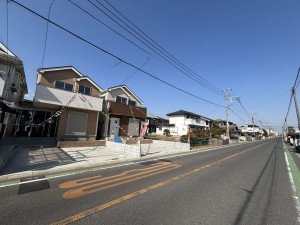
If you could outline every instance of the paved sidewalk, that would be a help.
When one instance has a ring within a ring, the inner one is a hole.
[[[11,158],[0,172],[0,184],[4,182],[5,183],[17,180],[20,178],[41,175],[55,176],[55,174],[70,173],[73,171],[85,171],[115,164],[127,163],[135,161],[147,160],[163,156],[175,155],[177,154],[190,152],[189,150],[175,149],[153,149],[143,148],[142,152],[142,157],[138,157],[129,153],[123,152],[123,151],[102,146],[100,147],[81,147],[71,148],[43,147],[41,144],[36,146],[21,146],[17,147],[16,152]],[[190,151],[198,151],[212,149],[240,144],[244,144],[244,142],[223,146],[203,146],[197,149],[194,149]],[[2,150],[2,146],[0,144],[0,151]]]
[[[55,174],[68,171],[85,169],[94,167],[114,164],[137,160],[141,160],[158,157],[157,156],[174,154],[188,151],[164,149],[158,149],[146,151],[142,151],[142,157],[137,157],[128,153],[126,153],[116,149],[110,149],[106,147],[88,147],[66,148],[48,147],[44,148],[41,146],[20,146],[14,155],[0,172],[0,182],[18,179],[22,177],[28,177],[30,176]]]

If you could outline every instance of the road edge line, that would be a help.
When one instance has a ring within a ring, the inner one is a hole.
[[[287,148],[284,142],[283,144],[284,148],[285,159],[287,166],[288,174],[291,186],[292,192],[292,196],[294,200],[297,212],[297,219],[299,223],[300,221],[300,208],[299,193],[297,192],[297,188],[294,181],[295,175],[292,174],[296,172],[295,171],[291,169],[290,164],[295,164],[290,153],[287,149]],[[295,166],[297,165],[293,165]]]

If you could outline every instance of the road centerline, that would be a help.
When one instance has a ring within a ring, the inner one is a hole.
[[[266,144],[270,142],[266,142],[259,145],[250,148],[245,150],[228,156],[219,160],[215,161],[203,166],[184,173],[161,182],[155,184],[131,193],[116,199],[89,209],[68,217],[66,218],[53,223],[50,225],[63,225],[71,223],[77,221],[95,213],[99,212],[114,205],[116,205],[127,200],[135,197],[150,191],[166,185],[170,183],[178,180],[208,168],[212,166],[230,159],[249,151],[256,148]]]

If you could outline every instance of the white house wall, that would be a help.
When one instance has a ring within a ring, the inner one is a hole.
[[[173,116],[169,118],[169,123],[171,124],[175,124],[175,128],[177,128],[177,131],[179,136],[186,135],[188,131],[188,127],[186,123],[185,118],[184,116]]]

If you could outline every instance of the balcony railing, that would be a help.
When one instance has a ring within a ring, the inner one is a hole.
[[[145,119],[147,115],[147,109],[143,107],[139,107],[133,106],[128,105],[115,102],[110,101],[108,104],[109,113],[111,114],[127,116],[132,117],[132,116]]]
[[[37,85],[36,90],[36,92],[34,100],[34,104],[37,106],[44,104],[60,106],[65,106],[68,104],[69,107],[89,110],[100,111],[102,110],[103,101],[104,100],[99,97],[94,97],[86,95],[83,95],[79,93],[76,94],[76,93],[54,88],[41,85]]]

